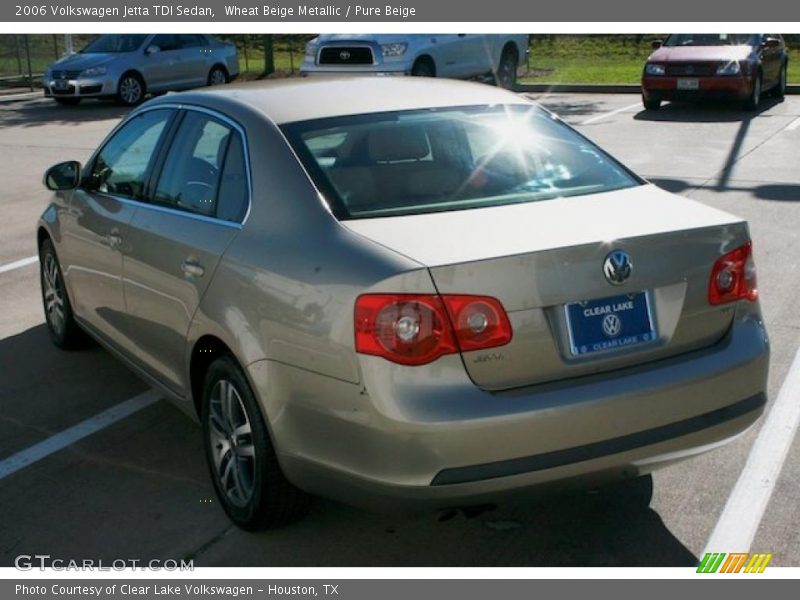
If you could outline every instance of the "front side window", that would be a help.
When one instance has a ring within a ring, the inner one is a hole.
[[[176,50],[181,48],[181,40],[179,35],[175,34],[160,34],[155,36],[152,42],[152,45],[157,46],[160,51],[169,51]]]
[[[132,52],[138,50],[148,36],[145,34],[108,34],[99,36],[93,40],[84,48],[80,52],[85,54],[96,53],[121,53]]]
[[[525,105],[498,105],[420,110],[341,117],[284,125],[284,131],[338,218],[361,218],[459,210],[591,194],[639,185],[640,181],[593,144],[541,109]]]
[[[184,35],[179,35],[181,47],[183,48],[200,47],[206,45],[207,43],[205,36],[197,34],[182,34]]]
[[[218,217],[226,220],[237,221],[243,217],[247,202],[247,186],[241,138],[238,133],[226,124],[204,113],[187,111],[170,147],[153,198],[153,203],[208,216]]]
[[[155,151],[164,132],[171,114],[170,110],[152,110],[141,114],[128,121],[103,147],[92,164],[88,185],[90,190],[132,198],[139,198],[143,196],[147,173],[154,158]]]

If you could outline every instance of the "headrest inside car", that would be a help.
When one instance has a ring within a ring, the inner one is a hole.
[[[369,132],[368,137],[368,153],[371,160],[377,162],[391,162],[409,160],[418,160],[428,155],[429,151],[428,141],[423,129],[417,126],[391,126],[378,128]]]

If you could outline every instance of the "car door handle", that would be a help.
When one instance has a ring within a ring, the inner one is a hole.
[[[123,240],[122,236],[117,233],[113,232],[106,236],[107,241],[110,248],[117,249],[122,246]]]
[[[186,259],[182,264],[181,269],[186,276],[197,277],[202,277],[205,271],[204,267],[198,263],[190,259]]]

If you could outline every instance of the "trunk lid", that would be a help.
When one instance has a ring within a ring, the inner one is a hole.
[[[707,301],[708,281],[714,261],[722,254],[749,241],[747,226],[740,218],[647,185],[601,194],[489,208],[408,216],[342,221],[347,228],[426,265],[440,294],[477,294],[497,297],[506,309],[513,329],[513,340],[503,347],[462,353],[465,367],[475,383],[484,389],[499,390],[616,369],[705,347],[720,339],[727,331],[735,314],[732,305],[710,306]],[[636,324],[635,331],[651,337],[640,343],[586,352],[585,339],[596,339],[603,311],[615,311],[629,301],[636,305],[634,311],[616,313],[626,322],[644,319],[653,327],[650,334]],[[616,249],[627,253],[633,266],[629,278],[617,286],[610,284],[604,273],[604,260]]]

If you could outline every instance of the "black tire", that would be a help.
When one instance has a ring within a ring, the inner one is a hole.
[[[120,79],[117,88],[117,92],[116,99],[119,104],[126,106],[134,106],[140,104],[144,99],[146,95],[146,87],[143,78],[135,73],[125,73]]]
[[[657,99],[648,99],[643,96],[642,101],[645,110],[659,110],[661,106],[661,100]]]
[[[755,111],[759,108],[762,90],[762,76],[760,72],[753,81],[753,85],[749,97],[745,101],[743,106],[745,111]]]
[[[40,280],[41,292],[47,327],[51,340],[58,348],[66,350],[78,349],[88,345],[88,337],[76,323],[64,282],[62,271],[51,240],[46,238],[42,243],[39,251],[40,263]]]
[[[242,370],[232,356],[226,355],[214,360],[206,374],[203,389],[201,416],[205,450],[212,481],[219,500],[230,519],[240,528],[251,531],[276,528],[295,522],[307,514],[310,501],[309,496],[291,484],[282,473],[265,423],[256,399]],[[226,410],[222,398],[231,398]]]
[[[494,75],[495,85],[505,89],[513,89],[516,84],[517,76],[518,54],[513,48],[506,48],[503,52],[498,65],[497,71]]]
[[[771,90],[770,94],[774,97],[780,100],[783,100],[785,96],[787,81],[787,69],[788,67],[785,61],[781,69],[778,82],[775,87]]]
[[[417,77],[435,77],[436,75],[435,65],[431,59],[427,57],[424,57],[417,59],[412,68],[411,75]]]
[[[54,97],[54,99],[58,104],[66,106],[74,106],[79,104],[82,98],[68,97]]]
[[[227,71],[223,66],[215,65],[209,72],[207,80],[207,85],[210,86],[226,84],[229,82],[229,76]]]

